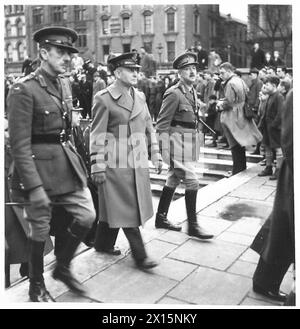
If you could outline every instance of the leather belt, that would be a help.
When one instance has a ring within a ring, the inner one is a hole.
[[[193,122],[185,122],[174,120],[172,120],[171,125],[173,127],[178,125],[183,127],[184,128],[193,129],[197,129],[198,125],[197,123]]]
[[[62,134],[50,134],[36,135],[32,135],[32,140],[31,140],[33,144],[59,144],[67,141],[67,135],[64,133],[60,133]]]

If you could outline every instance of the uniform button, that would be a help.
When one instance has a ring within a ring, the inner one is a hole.
[[[33,153],[32,158],[35,158],[35,155]]]
[[[63,100],[62,102],[63,106],[65,103]]]
[[[47,115],[49,115],[50,112],[46,110],[45,113]]]

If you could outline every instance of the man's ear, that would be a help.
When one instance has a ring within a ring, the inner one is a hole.
[[[48,57],[48,52],[45,48],[41,48],[40,51],[40,55],[43,60],[46,60]]]

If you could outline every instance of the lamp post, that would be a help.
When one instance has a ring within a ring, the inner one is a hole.
[[[161,69],[161,60],[162,52],[164,48],[160,42],[157,47],[159,58],[159,66]]]

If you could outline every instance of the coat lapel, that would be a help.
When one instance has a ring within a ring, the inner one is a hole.
[[[145,103],[145,99],[142,98],[136,90],[133,87],[134,101],[132,112],[130,116],[130,120],[131,120],[140,114],[144,109]]]
[[[36,75],[41,85],[49,94],[54,96],[60,100],[62,99],[60,94],[58,90],[55,88],[53,84],[43,72],[42,70],[38,70],[36,73]]]
[[[128,96],[124,93],[123,92],[121,88],[114,83],[107,88],[107,89],[111,96],[117,103],[119,106],[125,109],[130,112],[132,111],[133,101],[129,95]]]

